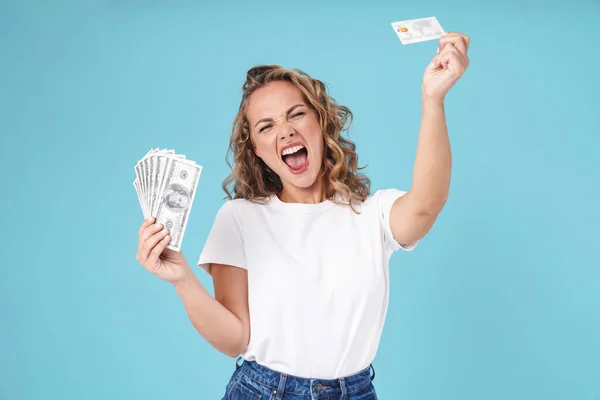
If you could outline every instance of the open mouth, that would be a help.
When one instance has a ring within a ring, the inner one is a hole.
[[[282,152],[282,158],[283,162],[287,165],[291,172],[295,174],[299,174],[305,172],[308,167],[308,153],[306,148],[303,144],[300,144],[287,148]]]

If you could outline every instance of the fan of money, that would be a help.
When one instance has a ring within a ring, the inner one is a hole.
[[[144,218],[155,217],[155,221],[170,230],[171,241],[166,247],[172,250],[180,251],[187,223],[196,192],[198,182],[203,168],[192,160],[187,160],[185,155],[176,154],[173,150],[161,150],[157,148],[149,151],[135,166],[136,177],[133,183],[136,190]]]

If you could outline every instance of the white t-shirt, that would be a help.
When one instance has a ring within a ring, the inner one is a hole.
[[[393,252],[399,249],[413,250],[417,242],[402,248],[393,238],[389,222],[390,212],[393,202],[407,192],[391,189],[377,191],[364,202],[357,202],[359,214],[354,213],[349,206],[340,205],[329,200],[316,204],[285,203],[274,195],[267,204],[258,204],[242,199],[227,201],[219,210],[198,262],[199,266],[210,274],[210,263],[226,264],[247,270],[250,323],[250,342],[241,356],[277,371],[305,378],[333,379],[353,374],[368,367],[376,355],[388,306],[389,285],[388,261]]]

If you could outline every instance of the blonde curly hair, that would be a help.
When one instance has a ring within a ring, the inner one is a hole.
[[[370,192],[370,179],[358,172],[365,167],[358,167],[358,156],[353,142],[341,136],[342,132],[350,129],[353,117],[351,111],[345,106],[337,105],[334,99],[327,94],[326,86],[319,80],[313,78],[299,69],[286,69],[278,65],[259,65],[247,71],[246,80],[242,88],[243,94],[239,110],[234,120],[232,132],[226,158],[227,163],[231,168],[231,172],[223,182],[222,186],[229,199],[241,198],[256,202],[263,202],[283,189],[281,180],[254,152],[250,134],[247,112],[250,97],[254,91],[276,81],[287,81],[296,86],[302,93],[305,101],[316,113],[323,133],[324,147],[322,174],[326,198],[338,202],[334,195],[339,194],[345,203],[352,205],[353,200],[365,201]],[[233,164],[230,156],[233,155]]]

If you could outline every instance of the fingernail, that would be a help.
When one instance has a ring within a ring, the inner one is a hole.
[[[149,222],[150,221],[154,218],[153,217],[149,217],[145,220]]]
[[[160,223],[156,223],[155,225],[158,229],[159,227],[160,229],[161,225]]]
[[[437,51],[436,53],[439,54],[440,49],[438,46]]]

